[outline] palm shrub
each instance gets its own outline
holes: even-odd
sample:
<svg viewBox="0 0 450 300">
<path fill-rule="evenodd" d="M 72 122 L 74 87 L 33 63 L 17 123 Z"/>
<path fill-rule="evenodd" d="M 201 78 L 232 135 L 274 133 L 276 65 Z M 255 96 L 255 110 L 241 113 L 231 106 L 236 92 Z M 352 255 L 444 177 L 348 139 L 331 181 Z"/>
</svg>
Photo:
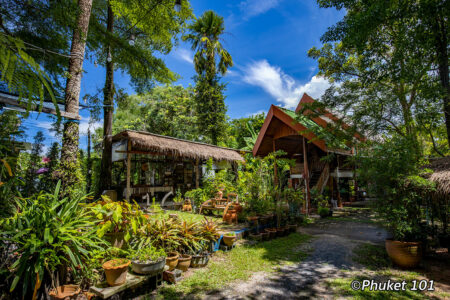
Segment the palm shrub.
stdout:
<svg viewBox="0 0 450 300">
<path fill-rule="evenodd" d="M 84 268 L 84 263 L 89 257 L 89 250 L 94 249 L 101 249 L 102 242 L 95 235 L 94 225 L 88 213 L 80 204 L 86 197 L 74 199 L 60 198 L 60 182 L 58 182 L 53 194 L 47 193 L 40 193 L 25 199 L 16 200 L 16 211 L 13 216 L 0 221 L 1 231 L 1 239 L 3 243 L 15 246 L 16 261 L 9 267 L 13 279 L 10 290 L 14 291 L 18 284 L 22 283 L 22 294 L 25 299 L 33 290 L 34 299 L 43 283 L 48 289 L 48 284 L 55 285 L 55 275 L 63 277 L 68 266 L 76 273 Z"/>
</svg>

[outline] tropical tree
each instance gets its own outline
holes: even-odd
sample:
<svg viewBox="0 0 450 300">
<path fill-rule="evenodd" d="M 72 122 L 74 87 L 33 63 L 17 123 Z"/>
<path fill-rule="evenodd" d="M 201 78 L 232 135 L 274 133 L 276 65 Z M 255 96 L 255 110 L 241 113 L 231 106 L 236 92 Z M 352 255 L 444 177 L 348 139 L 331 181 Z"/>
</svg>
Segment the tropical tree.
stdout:
<svg viewBox="0 0 450 300">
<path fill-rule="evenodd" d="M 417 98 L 423 97 L 425 101 L 420 104 L 423 108 L 430 105 L 434 109 L 438 106 L 440 115 L 444 115 L 447 132 L 447 144 L 450 145 L 450 89 L 448 65 L 449 61 L 448 51 L 449 31 L 448 17 L 450 13 L 450 7 L 446 1 L 434 0 L 380 1 L 374 0 L 366 1 L 318 0 L 320 7 L 333 7 L 337 9 L 345 9 L 347 14 L 340 22 L 328 29 L 322 37 L 322 41 L 328 43 L 337 41 L 341 42 L 341 49 L 351 50 L 361 58 L 360 63 L 361 68 L 367 67 L 366 76 L 360 78 L 363 85 L 374 82 L 379 79 L 390 79 L 392 83 L 388 88 L 390 92 L 395 94 L 393 99 L 399 100 L 400 93 L 406 95 L 407 100 L 400 104 L 399 110 L 406 112 L 404 121 L 410 124 L 408 109 L 414 114 Z M 324 63 L 328 58 L 319 58 L 324 56 L 313 50 L 312 56 L 318 58 L 323 64 L 328 64 L 328 76 L 335 70 L 334 74 L 356 75 L 351 68 L 356 61 L 353 57 L 341 53 L 338 61 Z M 431 128 L 436 136 L 440 131 L 438 126 L 429 123 L 426 130 L 435 144 L 433 132 L 428 132 Z M 378 102 L 375 106 L 384 111 L 389 100 L 382 103 Z M 396 115 L 386 115 L 386 122 L 395 121 Z M 433 114 L 433 124 L 438 123 L 442 117 Z M 371 98 L 376 100 L 378 93 L 374 92 Z M 346 66 L 346 71 L 341 67 Z"/>
<path fill-rule="evenodd" d="M 112 135 L 114 100 L 116 91 L 114 83 L 114 70 L 119 69 L 126 72 L 130 75 L 132 83 L 138 92 L 148 91 L 157 82 L 168 83 L 176 79 L 176 75 L 168 69 L 161 58 L 155 56 L 155 53 L 167 54 L 171 51 L 177 34 L 183 30 L 185 22 L 192 17 L 192 11 L 188 1 L 182 1 L 179 12 L 174 10 L 175 0 L 154 0 L 145 2 L 134 0 L 109 0 L 107 1 L 97 1 L 93 9 L 93 29 L 89 37 L 88 45 L 95 55 L 98 62 L 106 66 L 106 78 L 103 90 L 103 152 L 102 156 L 100 189 L 109 189 L 111 184 L 111 167 Z"/>
<path fill-rule="evenodd" d="M 210 137 L 212 143 L 217 145 L 220 134 L 224 132 L 226 117 L 225 119 L 226 110 L 223 93 L 225 85 L 220 83 L 220 79 L 219 74 L 224 75 L 229 67 L 233 66 L 232 56 L 223 47 L 220 40 L 225 31 L 224 22 L 223 18 L 212 11 L 207 11 L 195 22 L 189 26 L 189 34 L 184 36 L 184 40 L 192 43 L 192 49 L 197 52 L 194 57 L 194 63 L 197 74 L 195 78 L 196 84 L 196 107 L 199 125 L 200 130 Z"/>
<path fill-rule="evenodd" d="M 312 48 L 309 52 L 309 56 L 318 59 L 320 74 L 339 84 L 334 86 L 321 98 L 326 105 L 344 112 L 351 118 L 353 125 L 368 136 L 375 136 L 381 133 L 408 136 L 415 142 L 417 151 L 422 151 L 419 135 L 421 128 L 430 123 L 437 123 L 440 119 L 439 113 L 440 109 L 439 99 L 440 91 L 437 79 L 432 71 L 433 63 L 433 57 L 429 50 L 418 44 L 411 41 L 417 38 L 417 33 L 414 29 L 416 19 L 401 16 L 393 23 L 388 26 L 379 26 L 367 29 L 347 31 L 346 21 L 355 18 L 360 22 L 365 22 L 367 18 L 373 17 L 368 11 L 366 16 L 356 8 L 365 8 L 365 4 L 351 6 L 346 17 L 338 24 L 327 31 L 321 39 L 327 41 L 340 40 L 334 44 L 327 43 L 320 49 Z M 363 30 L 365 35 L 364 42 L 360 43 L 360 35 Z"/>
</svg>

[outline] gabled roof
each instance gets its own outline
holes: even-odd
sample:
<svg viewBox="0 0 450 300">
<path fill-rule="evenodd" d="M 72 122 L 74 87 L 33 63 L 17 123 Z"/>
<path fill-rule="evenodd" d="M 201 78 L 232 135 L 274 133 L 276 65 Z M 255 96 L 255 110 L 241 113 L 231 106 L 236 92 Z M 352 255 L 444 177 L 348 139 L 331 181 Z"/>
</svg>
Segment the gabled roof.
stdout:
<svg viewBox="0 0 450 300">
<path fill-rule="evenodd" d="M 325 108 L 321 108 L 321 111 L 312 112 L 308 109 L 305 110 L 303 114 L 306 115 L 310 115 L 311 119 L 316 123 L 326 129 L 328 125 L 334 122 L 340 122 L 340 126 L 344 129 L 348 129 L 352 127 L 344 122 L 342 118 L 331 112 Z M 306 105 L 306 107 L 317 102 L 305 92 L 300 100 L 300 101 L 295 110 L 295 113 L 297 113 L 303 109 Z M 365 138 L 358 133 L 355 133 L 354 136 L 357 139 L 364 142 Z"/>
<path fill-rule="evenodd" d="M 323 110 L 321 114 L 306 110 L 301 114 L 296 113 L 309 103 L 313 103 L 316 101 L 305 93 L 302 97 L 295 111 L 273 105 L 271 106 L 264 123 L 259 133 L 257 140 L 253 149 L 253 155 L 260 155 L 267 152 L 270 146 L 270 143 L 279 138 L 298 135 L 304 136 L 308 141 L 316 146 L 324 152 L 339 152 L 345 154 L 349 154 L 348 148 L 345 144 L 339 145 L 339 149 L 331 149 L 327 147 L 336 140 L 329 126 L 330 123 L 342 120 L 328 110 Z M 345 123 L 341 122 L 341 126 L 346 129 L 351 127 Z M 363 138 L 359 134 L 355 134 L 355 138 L 362 140 Z M 278 136 L 273 135 L 277 131 Z"/>
</svg>

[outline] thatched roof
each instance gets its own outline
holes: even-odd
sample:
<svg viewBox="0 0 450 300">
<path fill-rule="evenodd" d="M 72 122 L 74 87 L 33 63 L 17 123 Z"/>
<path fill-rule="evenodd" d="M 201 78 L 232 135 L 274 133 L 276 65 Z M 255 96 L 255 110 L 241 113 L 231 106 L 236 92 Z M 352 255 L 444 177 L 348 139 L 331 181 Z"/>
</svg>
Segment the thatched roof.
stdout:
<svg viewBox="0 0 450 300">
<path fill-rule="evenodd" d="M 429 175 L 428 179 L 429 179 L 437 184 L 437 190 L 436 192 L 437 196 L 446 197 L 450 197 L 450 156 L 436 159 L 430 159 L 430 164 L 424 167 L 433 170 L 433 173 Z"/>
<path fill-rule="evenodd" d="M 244 161 L 243 157 L 239 153 L 240 151 L 235 149 L 220 147 L 208 144 L 196 142 L 165 136 L 139 131 L 126 130 L 117 134 L 113 137 L 113 141 L 117 141 L 125 139 L 130 140 L 132 150 L 146 151 L 160 153 L 164 155 L 168 155 L 193 159 L 207 159 L 211 158 L 217 161 Z"/>
</svg>

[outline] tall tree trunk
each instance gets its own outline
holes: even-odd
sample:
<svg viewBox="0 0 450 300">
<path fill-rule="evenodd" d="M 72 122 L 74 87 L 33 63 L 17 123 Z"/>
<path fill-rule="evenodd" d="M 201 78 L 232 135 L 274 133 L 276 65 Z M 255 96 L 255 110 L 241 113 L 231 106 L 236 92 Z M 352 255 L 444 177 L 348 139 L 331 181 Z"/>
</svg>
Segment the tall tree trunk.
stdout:
<svg viewBox="0 0 450 300">
<path fill-rule="evenodd" d="M 66 112 L 78 114 L 79 110 L 79 101 L 80 89 L 86 41 L 87 36 L 92 5 L 92 0 L 78 0 L 79 13 L 76 26 L 73 32 L 73 36 L 71 48 L 71 56 L 69 62 L 68 74 L 69 74 L 66 84 L 65 93 L 65 108 Z M 78 165 L 77 156 L 78 152 L 79 134 L 79 126 L 77 121 L 70 120 L 65 122 L 64 126 L 63 139 L 61 154 L 61 163 L 63 190 L 66 195 L 72 186 L 80 180 L 75 176 Z"/>
<path fill-rule="evenodd" d="M 90 193 L 92 182 L 92 170 L 91 151 L 91 137 L 90 128 L 88 128 L 88 133 L 87 131 L 88 136 L 87 155 L 87 172 L 86 177 L 87 175 L 86 184 L 86 193 Z"/>
<path fill-rule="evenodd" d="M 436 40 L 438 64 L 438 70 L 442 87 L 444 91 L 443 104 L 446 125 L 448 144 L 450 148 L 450 92 L 449 73 L 449 69 L 448 60 L 449 60 L 447 48 L 448 47 L 447 32 L 447 24 L 442 18 L 437 18 L 436 23 L 438 23 L 439 33 L 434 33 L 437 35 Z"/>
<path fill-rule="evenodd" d="M 104 115 L 103 138 L 103 151 L 101 164 L 100 185 L 101 191 L 111 188 L 112 180 L 111 181 L 112 165 L 112 131 L 113 109 L 114 87 L 114 64 L 112 60 L 106 64 L 106 77 L 104 89 L 104 99 L 103 103 L 104 107 Z M 107 32 L 111 34 L 113 33 L 114 17 L 112 9 L 108 2 L 107 28 Z M 108 46 L 108 57 L 112 57 L 112 48 L 110 44 Z"/>
</svg>

